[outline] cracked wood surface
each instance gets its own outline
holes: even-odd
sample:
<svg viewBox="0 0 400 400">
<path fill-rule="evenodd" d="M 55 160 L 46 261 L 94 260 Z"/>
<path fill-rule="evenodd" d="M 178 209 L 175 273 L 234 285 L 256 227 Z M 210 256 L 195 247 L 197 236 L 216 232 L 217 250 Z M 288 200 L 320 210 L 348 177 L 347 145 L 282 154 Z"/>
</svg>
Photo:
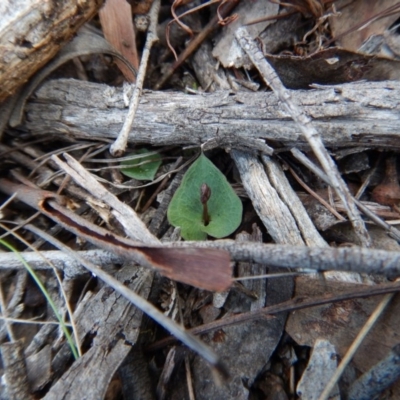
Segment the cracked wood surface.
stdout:
<svg viewBox="0 0 400 400">
<path fill-rule="evenodd" d="M 44 398 L 48 400 L 53 399 L 82 399 L 86 398 L 103 399 L 110 382 L 115 372 L 124 360 L 131 348 L 136 342 L 141 324 L 142 312 L 121 295 L 109 287 L 105 285 L 97 294 L 89 298 L 87 302 L 81 302 L 75 314 L 75 318 L 78 323 L 78 329 L 81 340 L 88 336 L 93 335 L 91 348 L 70 367 L 49 391 Z M 116 276 L 130 288 L 146 298 L 150 290 L 152 279 L 152 273 L 141 268 L 134 268 L 127 264 Z"/>
<path fill-rule="evenodd" d="M 192 95 L 175 92 L 158 92 L 144 91 L 129 139 L 129 143 L 149 143 L 153 145 L 199 145 L 208 141 L 214 146 L 255 149 L 270 153 L 269 143 L 275 147 L 286 146 L 307 147 L 306 141 L 290 117 L 272 92 L 238 93 L 221 92 Z M 400 119 L 400 82 L 386 81 L 382 82 L 362 82 L 324 87 L 307 91 L 290 91 L 293 97 L 313 119 L 313 123 L 320 133 L 326 146 L 333 147 L 365 146 L 369 147 L 400 148 L 398 124 Z M 124 101 L 123 89 L 82 81 L 62 79 L 46 82 L 27 105 L 24 126 L 37 136 L 53 134 L 76 139 L 111 140 L 115 139 L 124 121 L 127 111 Z"/>
</svg>

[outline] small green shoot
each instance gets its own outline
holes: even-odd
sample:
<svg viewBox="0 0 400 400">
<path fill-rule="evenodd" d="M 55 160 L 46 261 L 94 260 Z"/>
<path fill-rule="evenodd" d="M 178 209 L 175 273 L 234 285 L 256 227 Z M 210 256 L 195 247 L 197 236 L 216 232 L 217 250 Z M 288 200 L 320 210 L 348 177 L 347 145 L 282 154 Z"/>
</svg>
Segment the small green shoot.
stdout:
<svg viewBox="0 0 400 400">
<path fill-rule="evenodd" d="M 187 171 L 183 178 L 180 186 L 175 193 L 170 203 L 167 213 L 168 219 L 172 226 L 181 227 L 181 236 L 186 240 L 205 240 L 208 235 L 217 238 L 226 237 L 235 231 L 241 223 L 242 215 L 242 203 L 225 177 L 203 153 L 200 156 Z"/>
<path fill-rule="evenodd" d="M 7 248 L 11 251 L 14 252 L 29 273 L 32 277 L 42 292 L 48 302 L 54 313 L 62 329 L 70 347 L 74 358 L 76 359 L 80 358 L 78 352 L 74 342 L 61 316 L 58 311 L 56 306 L 42 282 L 40 280 L 38 276 L 35 272 L 25 260 L 21 255 L 13 246 L 1 239 L 0 240 L 0 244 Z"/>
<path fill-rule="evenodd" d="M 149 153 L 154 153 L 144 148 L 139 150 L 135 153 L 131 153 L 130 155 L 134 155 L 143 154 L 143 156 L 139 158 L 135 158 L 134 160 L 129 160 L 121 162 L 122 169 L 121 170 L 122 173 L 127 176 L 139 180 L 153 180 L 161 164 L 161 158 L 159 154 L 154 154 L 146 155 Z"/>
</svg>

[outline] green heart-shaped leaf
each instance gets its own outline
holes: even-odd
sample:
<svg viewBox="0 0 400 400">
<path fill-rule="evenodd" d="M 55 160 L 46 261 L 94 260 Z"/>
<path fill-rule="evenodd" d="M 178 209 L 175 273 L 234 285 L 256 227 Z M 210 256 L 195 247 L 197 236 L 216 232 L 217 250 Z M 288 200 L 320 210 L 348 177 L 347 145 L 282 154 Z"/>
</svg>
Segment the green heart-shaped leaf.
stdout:
<svg viewBox="0 0 400 400">
<path fill-rule="evenodd" d="M 143 154 L 143 156 L 138 158 L 121 162 L 121 166 L 125 166 L 121 170 L 122 173 L 127 176 L 139 180 L 153 180 L 157 171 L 161 164 L 161 159 L 159 154 L 145 155 L 149 153 L 154 153 L 144 148 L 139 150 L 135 153 L 131 153 L 130 155 L 138 155 Z"/>
<path fill-rule="evenodd" d="M 242 216 L 242 203 L 225 177 L 208 158 L 201 154 L 200 156 L 187 171 L 183 178 L 180 186 L 175 193 L 170 203 L 167 214 L 168 220 L 173 226 L 181 228 L 181 236 L 187 240 L 205 240 L 208 235 L 217 238 L 221 238 L 229 235 L 237 229 L 241 222 Z M 203 207 L 200 190 L 204 182 L 212 192 L 207 202 L 208 214 L 210 218 L 209 224 L 204 222 Z"/>
</svg>

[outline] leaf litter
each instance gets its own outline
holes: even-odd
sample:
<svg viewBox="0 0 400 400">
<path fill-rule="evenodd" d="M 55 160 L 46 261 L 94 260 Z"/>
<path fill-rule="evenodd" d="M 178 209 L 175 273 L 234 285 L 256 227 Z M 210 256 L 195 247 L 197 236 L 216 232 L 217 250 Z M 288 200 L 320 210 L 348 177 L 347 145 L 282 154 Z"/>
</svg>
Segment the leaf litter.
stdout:
<svg viewBox="0 0 400 400">
<path fill-rule="evenodd" d="M 363 1 L 354 1 L 351 6 L 342 8 L 343 2 L 288 2 L 287 8 L 276 3 L 265 4 L 267 11 L 261 16 L 264 5 L 247 2 L 237 6 L 235 21 L 229 24 L 223 10 L 198 11 L 204 19 L 215 15 L 222 26 L 213 53 L 225 67 L 218 74 L 210 73 L 213 90 L 229 86 L 233 91 L 246 90 L 243 82 L 250 76 L 264 89 L 262 81 L 255 73 L 252 62 L 234 39 L 237 28 L 263 16 L 267 22 L 255 26 L 253 39 L 257 39 L 263 53 L 288 88 L 308 88 L 314 84 L 331 85 L 363 79 L 375 80 L 398 79 L 397 53 L 395 45 L 397 16 L 394 2 L 386 1 L 376 5 Z M 203 335 L 203 339 L 213 348 L 230 370 L 231 378 L 221 386 L 215 384 L 208 364 L 198 355 L 177 353 L 168 359 L 165 351 L 146 355 L 153 369 L 152 375 L 158 376 L 165 387 L 159 398 L 184 398 L 189 386 L 197 398 L 261 398 L 278 392 L 284 399 L 295 395 L 295 385 L 300 398 L 316 398 L 328 376 L 326 367 L 318 379 L 310 371 L 317 369 L 314 363 L 322 343 L 330 351 L 317 362 L 335 364 L 336 356 L 343 357 L 353 338 L 375 307 L 377 300 L 370 298 L 333 304 L 291 313 L 286 324 L 286 315 L 256 320 L 249 323 L 225 327 Z M 261 212 L 242 193 L 240 200 L 231 187 L 241 185 L 236 168 L 223 152 L 215 149 L 200 156 L 181 179 L 181 185 L 175 192 L 165 195 L 172 197 L 169 208 L 153 203 L 141 217 L 150 223 L 158 217 L 156 236 L 166 241 L 176 238 L 203 240 L 208 236 L 219 238 L 235 234 L 236 241 L 271 242 L 271 234 L 257 215 Z M 115 292 L 83 270 L 67 284 L 71 286 L 70 298 L 80 315 L 79 328 L 86 339 L 86 356 L 93 357 L 91 368 L 101 383 L 95 398 L 103 398 L 107 389 L 114 387 L 113 398 L 130 398 L 125 370 L 120 366 L 131 349 L 125 343 L 109 344 L 114 364 L 110 370 L 101 368 L 101 358 L 107 356 L 97 347 L 104 344 L 105 337 L 124 335 L 126 343 L 147 342 L 136 333 L 142 316 L 132 316 L 127 303 Z M 292 279 L 287 277 L 234 285 L 230 291 L 218 295 L 182 286 L 175 289 L 175 317 L 188 328 L 286 301 L 292 296 Z M 363 343 L 339 384 L 341 395 L 355 391 L 352 381 L 388 355 L 397 343 L 396 302 L 392 302 L 384 317 Z M 392 160 L 392 176 L 382 179 L 385 164 L 374 166 L 378 150 L 364 147 L 357 152 L 369 160 L 362 169 L 354 167 L 357 158 L 349 156 L 350 167 L 340 172 L 359 187 L 366 181 L 364 192 L 358 194 L 361 200 L 376 200 L 375 208 L 385 205 L 376 194 L 383 183 L 396 180 L 397 157 L 390 151 L 383 157 Z M 163 66 L 174 65 L 167 84 L 176 89 L 198 91 L 202 65 L 210 64 L 210 60 L 194 63 L 185 71 L 187 80 L 171 59 L 167 48 L 155 48 L 159 58 L 151 61 L 146 76 L 147 87 L 155 86 L 154 81 L 163 82 Z M 53 385 L 49 398 L 60 390 L 66 394 L 74 384 L 78 391 L 86 386 L 70 377 L 81 368 L 82 360 L 68 369 L 68 350 L 55 341 L 56 333 L 41 333 L 46 329 L 40 328 L 35 335 L 43 334 L 52 344 L 52 351 L 61 361 L 58 373 L 46 374 L 48 380 L 35 387 L 36 395 L 47 385 Z M 325 276 L 297 277 L 295 296 L 318 296 L 350 284 L 338 283 L 336 279 L 352 281 L 351 285 L 379 285 L 380 280 L 374 277 L 330 273 Z M 15 166 L 22 166 L 25 172 L 37 168 L 33 159 L 66 144 L 64 138 L 57 137 L 57 142 L 26 146 L 25 151 L 19 148 L 10 131 L 6 129 L 4 153 L 7 158 L 3 168 L 6 173 Z M 116 214 L 98 211 L 108 207 L 102 201 L 90 199 L 95 208 L 88 207 L 88 193 L 68 184 L 65 189 L 72 200 L 71 207 L 99 224 L 105 224 L 111 235 L 124 233 L 124 228 L 116 222 Z M 322 182 L 298 164 L 284 149 L 280 149 L 280 157 L 300 174 L 305 184 L 324 194 L 325 199 L 345 216 L 343 205 Z M 354 245 L 359 240 L 352 229 L 342 229 L 341 224 L 332 223 L 329 230 L 320 228 L 325 240 L 334 240 L 333 246 Z M 117 274 L 123 282 L 139 289 L 145 298 L 154 278 L 147 273 L 141 276 L 127 264 Z M 132 203 L 140 216 L 142 204 L 152 195 L 153 187 L 138 189 L 133 197 L 126 189 L 110 188 L 125 203 Z M 129 314 L 132 319 L 123 323 L 119 316 L 106 312 L 114 319 L 100 322 L 95 318 L 102 313 L 95 306 L 115 304 L 122 307 L 121 315 Z M 273 270 L 268 266 L 249 262 L 235 266 L 236 275 L 260 275 Z M 150 180 L 157 178 L 159 163 L 154 161 L 151 170 L 146 176 L 137 165 L 132 178 Z M 178 38 L 174 43 L 179 55 L 191 46 L 199 32 L 194 29 L 190 43 Z M 155 277 L 151 297 L 156 300 L 165 286 L 165 280 Z M 87 244 L 65 234 L 63 240 L 78 250 L 87 248 Z M 85 153 L 81 149 L 71 153 L 83 161 L 95 155 L 95 145 Z M 107 77 L 110 66 L 102 67 L 104 82 L 116 84 L 121 81 L 121 76 Z M 54 165 L 46 164 L 47 171 L 38 170 L 31 180 L 39 183 L 42 173 L 56 172 Z M 18 206 L 13 203 L 2 211 L 11 219 L 17 215 Z M 212 195 L 202 202 L 200 188 L 204 182 L 209 186 Z M 395 195 L 389 206 L 392 220 L 399 215 Z M 64 186 L 61 176 L 54 176 L 49 190 Z M 124 177 L 102 171 L 103 178 L 124 182 Z M 151 397 L 151 386 L 145 386 L 148 378 L 137 381 Z M 373 246 L 387 246 L 374 240 L 374 227 L 367 229 L 371 234 Z M 92 66 L 87 58 L 81 64 L 90 75 Z M 18 213 L 23 219 L 30 218 L 30 212 L 24 208 Z M 387 395 L 396 398 L 399 389 L 396 384 Z M 156 341 L 165 335 L 151 326 Z M 103 330 L 107 326 L 120 326 L 120 332 Z M 181 150 L 174 148 L 169 153 L 174 157 L 181 155 Z M 14 179 L 24 179 L 20 171 L 13 171 Z M 210 221 L 205 221 L 204 204 L 208 207 Z M 358 31 L 367 18 L 375 21 Z M 365 45 L 378 37 L 379 46 Z M 154 365 L 167 359 L 174 365 Z M 143 38 L 139 36 L 131 43 L 143 44 Z M 103 11 L 102 26 L 110 15 Z M 177 17 L 174 13 L 169 18 L 174 26 Z M 161 369 L 169 367 L 169 380 Z M 341 35 L 352 28 L 357 34 Z M 213 225 L 219 218 L 224 228 Z M 391 243 L 390 251 L 397 251 L 395 243 Z M 179 229 L 174 229 L 166 222 L 166 213 L 170 223 Z M 96 316 L 88 326 L 89 314 Z M 86 307 L 94 309 L 85 314 L 82 310 Z M 74 67 L 68 66 L 69 73 L 75 74 Z M 55 228 L 45 219 L 45 227 Z M 172 164 L 166 164 L 163 168 L 172 170 Z M 191 4 L 186 4 L 184 11 L 190 11 Z M 120 377 L 111 378 L 117 369 Z M 288 19 L 290 28 L 282 28 Z M 46 353 L 49 359 L 48 347 L 41 347 Z M 331 227 L 341 227 L 339 234 Z M 226 43 L 236 47 L 234 53 Z M 131 24 L 129 18 L 120 24 Z M 15 157 L 18 153 L 30 158 Z M 296 192 L 301 188 L 293 182 Z M 333 43 L 341 48 L 328 47 Z M 190 18 L 184 23 L 190 26 Z M 303 375 L 305 362 L 308 366 Z"/>
</svg>

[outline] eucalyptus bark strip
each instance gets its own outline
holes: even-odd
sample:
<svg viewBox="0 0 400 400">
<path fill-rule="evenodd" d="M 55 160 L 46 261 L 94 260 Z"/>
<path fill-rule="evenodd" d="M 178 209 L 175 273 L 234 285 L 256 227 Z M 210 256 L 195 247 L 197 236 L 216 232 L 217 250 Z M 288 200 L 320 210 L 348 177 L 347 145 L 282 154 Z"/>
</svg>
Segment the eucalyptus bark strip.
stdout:
<svg viewBox="0 0 400 400">
<path fill-rule="evenodd" d="M 350 386 L 349 393 L 349 399 L 365 399 L 372 398 L 380 394 L 384 390 L 396 382 L 400 376 L 400 370 L 399 366 L 400 362 L 400 344 L 396 344 L 392 349 L 385 359 L 384 359 L 374 366 L 360 377 Z"/>
<path fill-rule="evenodd" d="M 28 400 L 33 398 L 31 397 L 29 383 L 27 379 L 27 371 L 23 349 L 23 341 L 19 339 L 19 341 L 7 343 L 3 343 L 0 348 L 4 371 L 4 378 L 7 396 L 8 399 L 13 400 L 26 399 Z"/>
<path fill-rule="evenodd" d="M 107 285 L 103 285 L 97 293 L 88 293 L 79 303 L 74 316 L 78 324 L 79 339 L 83 341 L 92 332 L 96 332 L 95 338 L 92 339 L 90 347 L 83 355 L 70 366 L 67 358 L 61 363 L 63 353 L 56 355 L 58 365 L 51 364 L 55 371 L 62 374 L 58 380 L 53 376 L 53 384 L 46 394 L 45 399 L 82 399 L 86 398 L 97 399 L 104 399 L 111 380 L 117 369 L 123 362 L 133 345 L 137 344 L 143 314 L 137 307 L 133 307 L 130 302 L 116 291 L 110 289 Z M 132 269 L 129 263 L 125 263 L 121 269 L 115 274 L 115 278 L 125 284 L 127 288 L 143 298 L 147 298 L 151 287 L 152 273 L 142 268 Z"/>
<path fill-rule="evenodd" d="M 271 183 L 279 195 L 280 199 L 286 204 L 294 218 L 305 243 L 309 246 L 324 247 L 329 246 L 322 237 L 311 220 L 303 204 L 290 184 L 282 168 L 278 162 L 269 156 L 262 155 L 261 158 L 266 170 L 266 172 Z"/>
<path fill-rule="evenodd" d="M 252 202 L 254 208 L 267 230 L 275 242 L 281 244 L 304 245 L 305 243 L 296 224 L 296 221 L 285 203 L 279 197 L 275 189 L 271 184 L 266 174 L 263 166 L 256 156 L 236 150 L 232 150 L 231 154 L 240 174 L 242 182 Z"/>
</svg>

